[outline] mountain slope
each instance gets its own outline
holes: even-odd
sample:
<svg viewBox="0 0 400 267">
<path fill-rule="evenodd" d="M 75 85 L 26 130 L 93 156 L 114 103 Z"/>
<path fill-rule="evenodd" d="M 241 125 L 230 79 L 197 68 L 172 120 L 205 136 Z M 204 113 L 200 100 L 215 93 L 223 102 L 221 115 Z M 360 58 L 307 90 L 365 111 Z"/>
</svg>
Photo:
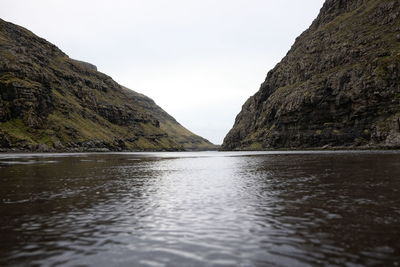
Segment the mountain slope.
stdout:
<svg viewBox="0 0 400 267">
<path fill-rule="evenodd" d="M 0 19 L 0 149 L 77 151 L 86 150 L 163 150 L 208 149 L 215 148 L 210 142 L 192 133 L 183 127 L 149 98 L 119 85 L 108 76 L 99 72 L 94 65 L 71 59 L 55 46 L 25 29 Z"/>
<path fill-rule="evenodd" d="M 400 146 L 400 2 L 391 0 L 327 0 L 309 29 L 299 36 L 286 56 L 268 74 L 259 91 L 246 101 L 236 119 L 234 126 L 225 138 L 222 148 L 228 150 L 239 149 L 304 148 L 335 147 L 396 148 Z"/>
</svg>

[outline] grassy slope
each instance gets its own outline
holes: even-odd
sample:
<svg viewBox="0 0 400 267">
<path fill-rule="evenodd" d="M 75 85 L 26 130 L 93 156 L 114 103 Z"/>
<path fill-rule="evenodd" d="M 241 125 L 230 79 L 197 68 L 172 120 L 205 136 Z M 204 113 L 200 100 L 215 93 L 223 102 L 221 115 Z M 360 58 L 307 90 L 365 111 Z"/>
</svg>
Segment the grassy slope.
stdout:
<svg viewBox="0 0 400 267">
<path fill-rule="evenodd" d="M 388 74 L 387 68 L 400 63 L 400 42 L 396 40 L 394 31 L 387 29 L 382 25 L 366 22 L 360 27 L 360 21 L 365 21 L 365 18 L 371 17 L 379 5 L 392 2 L 392 0 L 367 0 L 359 7 L 349 12 L 339 15 L 329 22 L 316 28 L 312 27 L 306 31 L 297 39 L 295 44 L 284 59 L 277 65 L 273 71 L 285 72 L 279 64 L 287 64 L 288 56 L 297 60 L 302 59 L 312 62 L 317 61 L 313 54 L 303 50 L 305 45 L 312 41 L 312 37 L 320 35 L 330 36 L 330 39 L 341 45 L 346 42 L 351 43 L 355 32 L 367 41 L 369 37 L 373 41 L 379 40 L 385 43 L 385 48 L 381 47 L 382 51 L 390 51 L 391 56 L 381 57 L 375 59 L 367 64 L 373 63 L 376 66 L 371 75 L 385 81 L 384 76 Z M 345 72 L 354 69 L 358 69 L 366 65 L 369 59 L 366 52 L 365 61 L 353 62 L 326 70 L 325 72 L 313 74 L 310 79 L 290 84 L 289 80 L 285 86 L 276 88 L 270 96 L 268 100 L 268 105 L 273 106 L 279 111 L 294 110 L 299 106 L 313 98 L 323 82 L 328 78 L 340 72 Z M 250 150 L 259 150 L 263 148 L 260 140 L 264 139 L 274 133 L 274 124 L 268 129 L 261 127 L 245 136 L 243 140 L 241 149 Z M 379 128 L 383 130 L 391 125 L 394 118 L 398 118 L 400 114 L 396 114 L 380 122 Z M 325 54 L 339 51 L 340 47 L 329 47 L 325 48 L 321 46 Z M 240 128 L 245 128 L 247 121 L 239 120 L 235 127 Z M 400 28 L 400 19 L 395 25 L 390 26 Z M 400 95 L 395 95 L 396 100 L 400 98 Z M 338 130 L 332 134 L 341 134 Z M 324 131 L 322 127 L 318 132 Z M 376 53 L 376 51 L 371 51 L 371 53 Z"/>
<path fill-rule="evenodd" d="M 109 77 L 78 62 L 71 59 L 54 46 L 23 28 L 0 20 L 0 140 L 6 140 L 10 147 L 33 150 L 41 144 L 59 150 L 82 147 L 95 148 L 106 148 L 115 150 L 164 150 L 199 149 L 210 149 L 215 148 L 210 142 L 192 133 L 183 127 L 151 100 L 145 96 L 120 86 Z"/>
</svg>

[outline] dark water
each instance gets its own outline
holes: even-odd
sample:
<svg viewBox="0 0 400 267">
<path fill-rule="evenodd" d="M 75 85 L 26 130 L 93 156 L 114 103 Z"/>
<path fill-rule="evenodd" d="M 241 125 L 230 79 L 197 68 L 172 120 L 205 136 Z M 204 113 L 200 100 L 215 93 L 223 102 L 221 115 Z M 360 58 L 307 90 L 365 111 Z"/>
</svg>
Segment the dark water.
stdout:
<svg viewBox="0 0 400 267">
<path fill-rule="evenodd" d="M 58 265 L 127 266 L 336 266 L 400 266 L 400 152 L 306 152 L 265 154 L 259 153 L 211 153 L 78 154 L 22 154 L 18 155 L 0 154 L 0 266 Z"/>
</svg>

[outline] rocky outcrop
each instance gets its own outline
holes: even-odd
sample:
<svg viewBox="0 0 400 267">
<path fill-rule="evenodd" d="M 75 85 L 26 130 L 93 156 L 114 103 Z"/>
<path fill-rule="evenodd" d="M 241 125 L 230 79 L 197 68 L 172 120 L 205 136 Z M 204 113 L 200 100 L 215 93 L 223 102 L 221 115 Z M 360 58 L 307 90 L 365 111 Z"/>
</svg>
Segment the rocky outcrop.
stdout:
<svg viewBox="0 0 400 267">
<path fill-rule="evenodd" d="M 320 13 L 308 30 L 298 37 L 287 55 L 268 74 L 259 91 L 246 101 L 236 119 L 233 127 L 224 140 L 222 148 L 228 150 L 245 149 L 307 148 L 335 147 L 400 148 L 400 1 L 386 0 L 327 0 L 322 8 Z"/>
<path fill-rule="evenodd" d="M 73 61 L 77 63 L 82 65 L 82 66 L 87 68 L 91 70 L 97 71 L 97 66 L 94 65 L 90 63 L 82 61 L 76 60 L 74 60 L 70 59 Z"/>
<path fill-rule="evenodd" d="M 70 58 L 55 46 L 25 29 L 16 25 L 0 20 L 0 150 L 58 151 L 159 150 L 213 149 L 213 145 L 205 139 L 191 133 L 147 97 L 121 86 L 105 74 L 98 72 L 96 66 Z"/>
</svg>

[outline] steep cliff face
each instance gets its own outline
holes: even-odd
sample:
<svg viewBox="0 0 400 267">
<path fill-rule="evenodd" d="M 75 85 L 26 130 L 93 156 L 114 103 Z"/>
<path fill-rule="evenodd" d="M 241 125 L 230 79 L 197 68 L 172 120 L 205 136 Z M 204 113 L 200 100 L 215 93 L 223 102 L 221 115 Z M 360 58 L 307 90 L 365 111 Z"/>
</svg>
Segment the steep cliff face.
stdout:
<svg viewBox="0 0 400 267">
<path fill-rule="evenodd" d="M 223 144 L 223 149 L 311 148 L 328 146 L 337 147 L 400 147 L 400 2 L 391 0 L 327 0 L 310 28 L 297 38 L 295 43 L 280 63 L 269 72 L 259 91 L 246 101 L 231 130 L 226 137 Z"/>
<path fill-rule="evenodd" d="M 98 71 L 95 65 L 71 59 L 55 46 L 45 40 L 38 37 L 22 27 L 0 20 L 0 149 L 41 150 L 153 150 L 209 149 L 214 147 L 211 143 L 187 130 L 158 106 L 149 98 L 119 85 L 108 76 Z"/>
</svg>

